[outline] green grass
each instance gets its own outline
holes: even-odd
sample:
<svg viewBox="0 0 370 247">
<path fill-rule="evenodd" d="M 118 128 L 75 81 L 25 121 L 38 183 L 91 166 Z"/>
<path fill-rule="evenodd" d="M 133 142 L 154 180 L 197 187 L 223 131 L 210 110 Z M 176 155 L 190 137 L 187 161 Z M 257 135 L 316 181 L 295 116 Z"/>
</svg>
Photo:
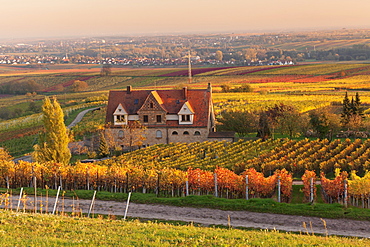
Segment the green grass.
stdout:
<svg viewBox="0 0 370 247">
<path fill-rule="evenodd" d="M 229 228 L 231 229 L 204 227 L 198 227 L 191 224 L 184 226 L 170 224 L 166 223 L 146 222 L 141 222 L 137 220 L 128 221 L 104 219 L 79 218 L 59 216 L 21 213 L 16 213 L 3 210 L 0 213 L 0 228 L 1 246 L 115 246 L 172 246 L 176 245 L 183 246 L 319 246 L 370 246 L 370 240 L 354 238 L 313 236 L 303 234 L 281 233 L 279 231 L 253 230 L 249 231 Z"/>
<path fill-rule="evenodd" d="M 365 209 L 353 207 L 346 208 L 339 204 L 313 203 L 315 204 L 305 203 L 279 203 L 272 199 L 252 199 L 248 200 L 242 199 L 233 199 L 217 198 L 211 195 L 205 196 L 196 196 L 192 195 L 185 197 L 176 197 L 170 198 L 158 197 L 154 194 L 133 193 L 131 197 L 132 202 L 147 204 L 162 204 L 183 207 L 209 208 L 225 210 L 246 211 L 292 215 L 297 215 L 318 217 L 327 218 L 340 218 L 370 221 L 370 209 Z M 112 193 L 104 191 L 98 191 L 95 197 L 99 200 L 126 201 L 128 193 Z M 69 197 L 73 197 L 83 199 L 91 199 L 94 192 L 91 190 L 78 190 L 76 191 L 65 191 L 64 196 Z M 24 188 L 24 190 L 27 195 L 31 195 L 34 193 L 33 188 Z M 48 190 L 48 196 L 56 196 L 56 190 Z M 46 195 L 46 189 L 38 190 L 38 195 Z M 19 194 L 19 189 L 12 190 L 12 194 Z M 0 189 L 0 193 L 5 193 L 7 189 Z"/>
</svg>

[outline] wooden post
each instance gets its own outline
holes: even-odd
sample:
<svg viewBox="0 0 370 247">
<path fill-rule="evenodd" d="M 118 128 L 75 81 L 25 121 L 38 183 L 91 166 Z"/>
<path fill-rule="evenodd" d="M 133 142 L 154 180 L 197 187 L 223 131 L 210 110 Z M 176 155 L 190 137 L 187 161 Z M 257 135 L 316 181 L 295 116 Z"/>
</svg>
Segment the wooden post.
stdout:
<svg viewBox="0 0 370 247">
<path fill-rule="evenodd" d="M 7 174 L 6 179 L 7 189 L 10 189 L 9 177 Z"/>
<path fill-rule="evenodd" d="M 89 181 L 89 172 L 88 174 L 89 169 L 87 167 L 86 172 L 86 176 L 87 190 L 90 190 Z"/>
<path fill-rule="evenodd" d="M 55 214 L 56 208 L 58 201 L 60 191 L 61 187 L 60 186 L 58 187 L 57 196 L 56 197 L 54 206 L 52 214 Z"/>
<path fill-rule="evenodd" d="M 348 181 L 346 180 L 344 180 L 344 205 L 347 209 L 348 204 L 347 202 L 348 200 L 347 201 L 348 197 L 347 199 L 348 195 Z"/>
<path fill-rule="evenodd" d="M 313 182 L 313 178 L 310 178 L 310 203 L 313 203 L 314 199 L 314 188 L 313 185 L 314 187 Z"/>
<path fill-rule="evenodd" d="M 186 189 L 186 196 L 189 196 L 189 182 L 187 179 L 185 183 Z"/>
<path fill-rule="evenodd" d="M 19 210 L 21 200 L 23 192 L 23 186 L 20 191 L 20 193 L 17 207 L 16 212 L 20 211 Z"/>
<path fill-rule="evenodd" d="M 128 210 L 130 200 L 131 194 L 131 192 L 129 192 L 127 201 L 126 206 L 126 207 L 123 220 L 126 220 L 126 218 Z"/>
<path fill-rule="evenodd" d="M 248 175 L 246 175 L 246 200 L 249 200 L 249 186 Z"/>
<path fill-rule="evenodd" d="M 62 177 L 60 173 L 59 177 L 61 189 L 63 189 L 62 181 Z"/>
<path fill-rule="evenodd" d="M 34 182 L 33 180 L 34 188 L 34 213 L 38 212 L 37 211 L 37 179 L 35 175 L 34 178 Z"/>
<path fill-rule="evenodd" d="M 280 176 L 278 179 L 278 201 L 280 204 L 281 200 L 281 187 Z"/>
<path fill-rule="evenodd" d="M 125 192 L 128 193 L 128 189 L 129 190 L 128 188 L 130 187 L 128 186 L 129 180 L 129 175 L 127 171 L 126 173 L 126 187 Z"/>
<path fill-rule="evenodd" d="M 214 173 L 214 179 L 215 193 L 215 197 L 218 197 L 218 188 L 217 177 L 217 173 Z"/>
<path fill-rule="evenodd" d="M 93 196 L 89 209 L 87 217 L 90 217 L 90 214 L 92 210 L 92 208 L 94 204 L 96 193 L 97 192 L 95 189 Z"/>
<path fill-rule="evenodd" d="M 160 174 L 158 171 L 157 184 L 156 195 L 158 198 L 160 191 Z"/>
</svg>

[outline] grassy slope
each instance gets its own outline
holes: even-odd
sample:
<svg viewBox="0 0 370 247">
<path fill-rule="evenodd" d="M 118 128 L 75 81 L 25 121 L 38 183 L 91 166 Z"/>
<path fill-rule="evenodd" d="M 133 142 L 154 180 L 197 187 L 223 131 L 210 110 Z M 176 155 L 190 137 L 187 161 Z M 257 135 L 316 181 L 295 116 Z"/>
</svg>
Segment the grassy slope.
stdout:
<svg viewBox="0 0 370 247">
<path fill-rule="evenodd" d="M 233 199 L 217 198 L 211 195 L 205 196 L 194 196 L 166 198 L 162 197 L 158 197 L 154 194 L 133 193 L 131 197 L 132 201 L 137 203 L 154 204 L 162 204 L 182 207 L 186 206 L 190 207 L 222 209 L 223 210 L 248 211 L 266 213 L 271 213 L 293 215 L 299 215 L 328 218 L 339 218 L 370 221 L 370 209 L 365 209 L 353 207 L 345 208 L 339 204 L 314 203 L 316 204 L 301 203 L 303 199 L 295 203 L 279 203 L 272 199 L 252 199 L 248 200 L 242 199 Z M 123 201 L 127 200 L 128 193 L 112 193 L 104 191 L 99 191 L 96 195 L 97 200 L 102 200 Z M 93 195 L 93 190 L 78 190 L 76 191 L 65 191 L 65 196 L 83 199 L 91 199 Z M 49 196 L 56 196 L 56 190 L 38 190 L 38 194 L 44 196 L 48 193 Z M 32 188 L 25 188 L 26 195 L 31 195 L 34 193 Z M 19 189 L 15 190 L 12 190 L 12 195 L 19 194 Z M 0 189 L 0 192 L 6 192 L 6 189 Z"/>
<path fill-rule="evenodd" d="M 99 219 L 77 218 L 47 215 L 21 214 L 5 211 L 0 211 L 0 234 L 2 246 L 115 246 L 171 246 L 175 245 L 188 246 L 313 246 L 317 245 L 324 246 L 363 246 L 370 245 L 370 240 L 353 238 L 333 237 L 309 236 L 302 234 L 279 233 L 278 231 L 255 231 L 257 230 L 249 231 L 234 229 L 227 229 L 196 227 L 192 225 L 185 226 L 181 226 L 162 223 L 130 221 Z"/>
</svg>

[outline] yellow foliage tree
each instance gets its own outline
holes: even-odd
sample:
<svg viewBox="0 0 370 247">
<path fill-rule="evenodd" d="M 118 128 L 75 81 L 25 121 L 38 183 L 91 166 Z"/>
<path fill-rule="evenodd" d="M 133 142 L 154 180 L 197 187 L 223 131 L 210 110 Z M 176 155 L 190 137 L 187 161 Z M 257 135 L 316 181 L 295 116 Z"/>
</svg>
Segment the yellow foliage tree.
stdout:
<svg viewBox="0 0 370 247">
<path fill-rule="evenodd" d="M 50 101 L 49 97 L 45 97 L 44 103 L 42 107 L 43 117 L 43 121 L 45 129 L 45 133 L 40 136 L 40 140 L 38 144 L 34 146 L 33 158 L 38 162 L 46 162 L 50 161 L 64 164 L 68 164 L 71 157 L 70 151 L 68 147 L 68 144 L 70 140 L 67 129 L 64 123 L 64 115 L 62 109 L 54 96 Z"/>
</svg>

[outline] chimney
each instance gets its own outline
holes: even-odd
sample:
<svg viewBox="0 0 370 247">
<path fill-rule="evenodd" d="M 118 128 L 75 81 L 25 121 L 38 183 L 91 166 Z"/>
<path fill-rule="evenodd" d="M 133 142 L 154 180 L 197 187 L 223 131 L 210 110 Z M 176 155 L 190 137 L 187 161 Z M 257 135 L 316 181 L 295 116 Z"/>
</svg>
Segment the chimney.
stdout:
<svg viewBox="0 0 370 247">
<path fill-rule="evenodd" d="M 188 87 L 183 87 L 183 91 L 184 99 L 187 100 L 188 95 L 187 88 Z"/>
<path fill-rule="evenodd" d="M 130 94 L 132 89 L 132 88 L 131 84 L 130 86 L 127 86 L 127 94 Z"/>
</svg>

